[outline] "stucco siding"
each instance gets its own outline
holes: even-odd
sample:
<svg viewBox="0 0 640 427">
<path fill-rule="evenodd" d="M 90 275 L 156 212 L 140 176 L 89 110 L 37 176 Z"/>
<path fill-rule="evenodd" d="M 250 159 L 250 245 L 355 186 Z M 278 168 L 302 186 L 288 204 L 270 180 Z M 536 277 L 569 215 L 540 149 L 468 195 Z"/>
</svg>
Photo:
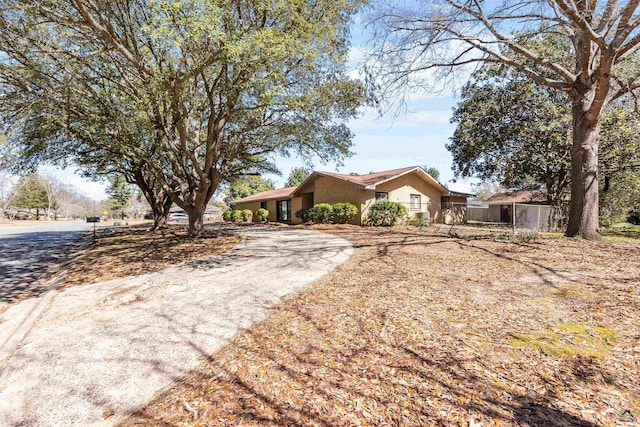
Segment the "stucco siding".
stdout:
<svg viewBox="0 0 640 427">
<path fill-rule="evenodd" d="M 406 207 L 409 214 L 414 214 L 420 212 L 430 212 L 432 220 L 440 216 L 441 199 L 442 195 L 439 189 L 431 185 L 415 174 L 411 173 L 384 183 L 377 186 L 375 192 L 387 192 L 389 201 L 402 203 Z M 420 195 L 420 202 L 421 204 L 419 209 L 411 209 L 410 204 L 412 194 Z"/>
</svg>

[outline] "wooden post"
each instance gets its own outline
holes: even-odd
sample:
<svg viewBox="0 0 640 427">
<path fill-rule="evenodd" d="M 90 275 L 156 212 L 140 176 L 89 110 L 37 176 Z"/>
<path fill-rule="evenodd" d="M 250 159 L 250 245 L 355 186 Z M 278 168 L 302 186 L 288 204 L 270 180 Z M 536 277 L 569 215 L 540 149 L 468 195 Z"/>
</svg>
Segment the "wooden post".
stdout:
<svg viewBox="0 0 640 427">
<path fill-rule="evenodd" d="M 541 205 L 538 205 L 538 210 L 537 227 L 538 232 L 540 229 L 540 221 L 541 209 Z"/>
<path fill-rule="evenodd" d="M 512 233 L 515 234 L 516 230 L 516 206 L 515 202 L 512 202 Z"/>
</svg>

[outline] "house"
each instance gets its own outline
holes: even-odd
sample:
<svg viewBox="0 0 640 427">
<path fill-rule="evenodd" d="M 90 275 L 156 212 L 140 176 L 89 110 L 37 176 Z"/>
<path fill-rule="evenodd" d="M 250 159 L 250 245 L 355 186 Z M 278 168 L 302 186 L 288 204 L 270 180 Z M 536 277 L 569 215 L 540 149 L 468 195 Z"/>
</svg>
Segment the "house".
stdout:
<svg viewBox="0 0 640 427">
<path fill-rule="evenodd" d="M 354 204 L 358 209 L 358 213 L 351 223 L 362 224 L 366 218 L 370 206 L 378 200 L 388 200 L 404 204 L 411 215 L 422 215 L 430 219 L 441 217 L 441 205 L 442 201 L 466 203 L 466 196 L 451 192 L 418 166 L 408 167 L 363 175 L 348 175 L 330 172 L 315 171 L 299 186 L 278 189 L 255 194 L 233 202 L 235 209 L 248 209 L 255 213 L 256 209 L 263 208 L 269 210 L 269 221 L 285 222 L 294 224 L 302 222 L 294 214 L 298 210 L 312 207 L 316 204 L 346 202 Z"/>
</svg>

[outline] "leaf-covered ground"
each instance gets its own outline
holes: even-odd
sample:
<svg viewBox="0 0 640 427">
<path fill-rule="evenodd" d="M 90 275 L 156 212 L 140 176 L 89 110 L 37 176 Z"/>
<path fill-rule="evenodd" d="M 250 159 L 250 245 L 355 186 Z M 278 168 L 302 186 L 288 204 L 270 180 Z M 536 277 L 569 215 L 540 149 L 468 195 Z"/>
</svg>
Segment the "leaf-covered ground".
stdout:
<svg viewBox="0 0 640 427">
<path fill-rule="evenodd" d="M 150 232 L 148 223 L 139 226 L 127 227 L 115 227 L 111 229 L 113 234 L 98 233 L 99 237 L 77 256 L 66 273 L 61 287 L 82 284 L 87 284 L 156 271 L 174 264 L 219 254 L 230 249 L 238 243 L 240 239 L 237 235 L 205 228 L 202 235 L 195 239 L 190 238 L 185 227 L 175 226 L 156 232 Z"/>
<path fill-rule="evenodd" d="M 344 264 L 309 287 L 305 292 L 285 299 L 264 321 L 236 336 L 234 341 L 122 424 L 127 425 L 171 425 L 415 426 L 442 425 L 613 426 L 621 423 L 621 413 L 628 408 L 637 418 L 640 413 L 640 250 L 636 240 L 619 244 L 563 239 L 540 239 L 527 243 L 496 239 L 495 235 L 459 237 L 410 229 L 384 229 L 337 226 L 316 228 L 348 238 L 357 247 L 354 255 Z"/>
</svg>

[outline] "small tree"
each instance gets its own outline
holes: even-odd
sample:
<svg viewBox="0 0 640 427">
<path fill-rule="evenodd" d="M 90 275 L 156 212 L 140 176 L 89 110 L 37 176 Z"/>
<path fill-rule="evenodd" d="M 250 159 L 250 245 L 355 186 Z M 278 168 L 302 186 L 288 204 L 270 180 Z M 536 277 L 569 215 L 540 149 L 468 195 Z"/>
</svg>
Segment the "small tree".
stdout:
<svg viewBox="0 0 640 427">
<path fill-rule="evenodd" d="M 40 214 L 39 213 L 40 209 L 47 209 L 50 205 L 51 201 L 48 195 L 44 180 L 36 174 L 31 174 L 22 178 L 16 187 L 16 191 L 13 197 L 13 204 L 16 208 L 29 209 L 27 210 L 36 209 L 36 219 L 39 219 Z"/>
<path fill-rule="evenodd" d="M 116 176 L 112 176 L 109 180 L 110 184 L 106 191 L 109 196 L 110 209 L 115 212 L 120 211 L 122 219 L 124 219 L 124 209 L 128 204 L 131 197 L 132 193 L 124 177 L 120 175 Z"/>
</svg>

